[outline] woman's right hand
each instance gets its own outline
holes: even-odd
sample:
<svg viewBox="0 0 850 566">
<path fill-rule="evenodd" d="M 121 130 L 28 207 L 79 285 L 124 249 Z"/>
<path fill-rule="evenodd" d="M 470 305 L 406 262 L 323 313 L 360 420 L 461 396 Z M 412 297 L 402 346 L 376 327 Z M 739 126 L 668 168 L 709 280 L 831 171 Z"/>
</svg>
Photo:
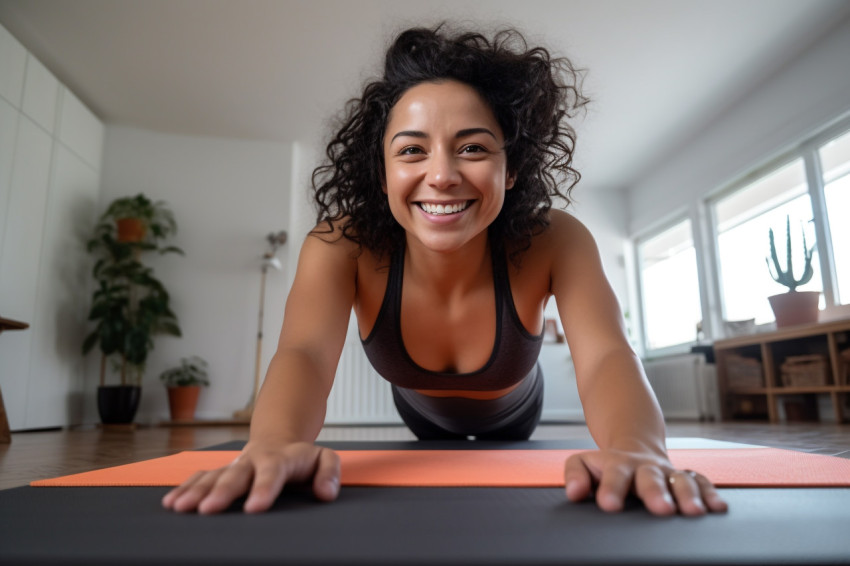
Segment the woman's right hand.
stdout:
<svg viewBox="0 0 850 566">
<path fill-rule="evenodd" d="M 337 497 L 340 485 L 340 459 L 334 451 L 305 442 L 271 446 L 249 442 L 237 459 L 227 466 L 215 470 L 198 472 L 167 494 L 162 501 L 163 507 L 179 512 L 197 511 L 202 514 L 209 514 L 225 511 L 238 497 L 248 494 L 243 510 L 248 514 L 268 511 L 287 483 L 312 481 L 313 492 L 320 501 L 333 501 Z"/>
</svg>

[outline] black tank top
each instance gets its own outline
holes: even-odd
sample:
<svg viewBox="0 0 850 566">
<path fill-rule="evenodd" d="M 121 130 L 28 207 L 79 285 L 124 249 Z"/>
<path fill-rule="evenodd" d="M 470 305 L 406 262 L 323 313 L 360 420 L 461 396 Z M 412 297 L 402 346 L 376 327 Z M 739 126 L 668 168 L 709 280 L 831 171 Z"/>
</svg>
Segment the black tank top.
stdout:
<svg viewBox="0 0 850 566">
<path fill-rule="evenodd" d="M 535 367 L 541 347 L 543 334 L 533 336 L 525 329 L 516 312 L 510 288 L 506 259 L 504 251 L 497 251 L 497 246 L 491 246 L 496 309 L 496 332 L 494 346 L 489 360 L 478 370 L 467 373 L 451 373 L 430 371 L 416 364 L 410 357 L 403 344 L 400 321 L 405 248 L 403 244 L 392 256 L 387 286 L 382 304 L 373 328 L 367 338 L 362 342 L 366 355 L 377 372 L 390 383 L 399 387 L 414 389 L 485 391 L 504 389 L 521 381 Z"/>
</svg>

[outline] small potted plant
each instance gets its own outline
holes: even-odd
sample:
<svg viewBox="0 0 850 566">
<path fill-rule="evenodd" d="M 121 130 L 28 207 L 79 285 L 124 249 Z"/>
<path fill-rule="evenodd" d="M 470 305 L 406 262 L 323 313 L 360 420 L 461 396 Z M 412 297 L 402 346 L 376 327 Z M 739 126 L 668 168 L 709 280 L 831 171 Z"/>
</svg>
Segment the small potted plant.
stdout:
<svg viewBox="0 0 850 566">
<path fill-rule="evenodd" d="M 207 376 L 207 364 L 205 360 L 197 356 L 182 358 L 179 366 L 164 371 L 159 377 L 167 388 L 168 393 L 171 421 L 193 421 L 201 388 L 210 385 Z"/>
<path fill-rule="evenodd" d="M 153 201 L 140 192 L 134 196 L 121 197 L 111 202 L 109 206 L 100 219 L 98 228 L 104 228 L 108 231 L 114 231 L 117 241 L 125 243 L 137 243 L 144 249 L 156 249 L 158 241 L 166 239 L 175 234 L 177 230 L 177 225 L 173 214 L 164 201 Z"/>
<path fill-rule="evenodd" d="M 786 215 L 786 265 L 783 271 L 777 252 L 773 229 L 769 230 L 770 255 L 766 260 L 770 274 L 775 281 L 788 288 L 788 292 L 767 297 L 775 314 L 777 328 L 781 327 L 818 322 L 818 304 L 820 292 L 814 291 L 797 291 L 797 287 L 804 285 L 812 279 L 813 273 L 812 260 L 815 246 L 808 247 L 806 239 L 805 230 L 802 230 L 803 271 L 799 278 L 794 276 L 790 217 Z"/>
</svg>

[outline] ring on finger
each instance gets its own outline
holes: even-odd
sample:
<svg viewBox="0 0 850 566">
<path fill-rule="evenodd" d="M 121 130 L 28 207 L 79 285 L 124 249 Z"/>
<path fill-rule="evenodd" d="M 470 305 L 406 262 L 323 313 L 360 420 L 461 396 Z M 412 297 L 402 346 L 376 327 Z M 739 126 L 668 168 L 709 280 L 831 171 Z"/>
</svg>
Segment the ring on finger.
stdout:
<svg viewBox="0 0 850 566">
<path fill-rule="evenodd" d="M 667 481 L 670 487 L 674 486 L 677 480 L 677 476 L 685 475 L 695 480 L 696 480 L 698 474 L 692 470 L 679 470 L 673 472 L 667 476 Z"/>
</svg>

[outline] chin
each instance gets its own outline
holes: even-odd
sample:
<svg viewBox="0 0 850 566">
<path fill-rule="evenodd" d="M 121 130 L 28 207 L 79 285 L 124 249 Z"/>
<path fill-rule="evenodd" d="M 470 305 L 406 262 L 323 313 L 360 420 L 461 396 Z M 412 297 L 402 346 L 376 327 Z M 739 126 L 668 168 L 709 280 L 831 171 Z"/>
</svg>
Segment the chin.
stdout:
<svg viewBox="0 0 850 566">
<path fill-rule="evenodd" d="M 460 250 L 470 243 L 470 239 L 466 238 L 436 236 L 428 238 L 421 238 L 415 237 L 420 244 L 429 251 L 442 254 L 450 254 Z"/>
</svg>

